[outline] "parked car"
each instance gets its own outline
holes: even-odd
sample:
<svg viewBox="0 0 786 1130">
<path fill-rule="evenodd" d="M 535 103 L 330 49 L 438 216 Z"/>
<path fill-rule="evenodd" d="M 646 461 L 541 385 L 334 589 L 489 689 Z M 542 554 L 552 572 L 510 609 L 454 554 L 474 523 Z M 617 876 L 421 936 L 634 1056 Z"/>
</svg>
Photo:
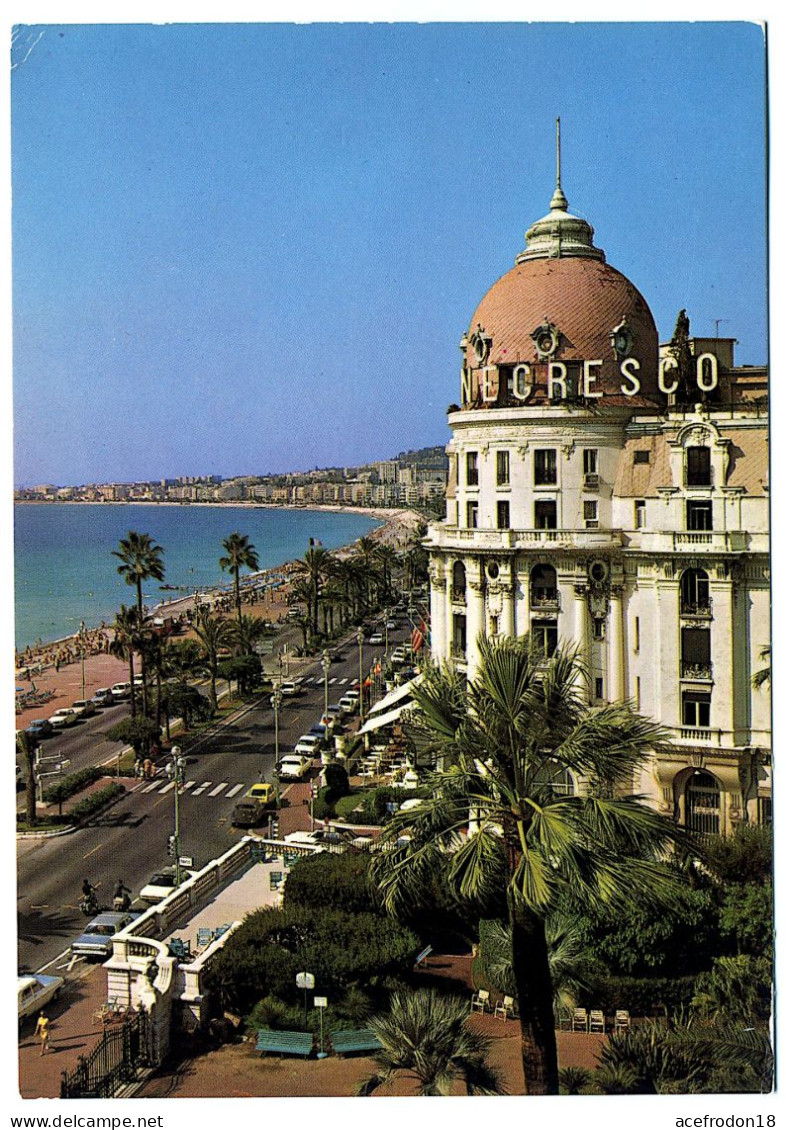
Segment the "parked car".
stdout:
<svg viewBox="0 0 786 1130">
<path fill-rule="evenodd" d="M 348 693 L 341 698 L 338 704 L 340 711 L 345 715 L 354 713 L 358 709 L 359 701 L 359 696 L 355 697 L 351 697 Z"/>
<path fill-rule="evenodd" d="M 112 938 L 139 916 L 139 912 L 102 912 L 90 921 L 83 932 L 71 945 L 72 952 L 80 956 L 108 958 L 112 951 Z"/>
<path fill-rule="evenodd" d="M 283 696 L 290 697 L 298 696 L 302 693 L 302 689 L 299 684 L 299 683 L 293 680 L 289 680 L 281 683 L 278 689 Z"/>
<path fill-rule="evenodd" d="M 278 771 L 280 778 L 302 779 L 313 766 L 313 760 L 310 756 L 291 754 L 285 756 L 279 764 Z"/>
<path fill-rule="evenodd" d="M 40 739 L 48 736 L 53 733 L 53 724 L 47 719 L 33 719 L 26 728 L 26 733 L 34 739 Z"/>
<path fill-rule="evenodd" d="M 235 806 L 230 822 L 237 827 L 252 827 L 261 822 L 264 817 L 275 806 L 275 789 L 272 784 L 264 783 L 259 783 L 252 786 Z"/>
<path fill-rule="evenodd" d="M 123 700 L 130 697 L 131 690 L 131 686 L 130 682 L 117 682 L 111 688 L 112 697 L 116 700 Z"/>
<path fill-rule="evenodd" d="M 309 733 L 300 737 L 294 748 L 294 754 L 304 756 L 311 759 L 317 756 L 322 746 L 323 739 L 319 734 Z"/>
<path fill-rule="evenodd" d="M 139 891 L 139 899 L 148 905 L 153 905 L 163 900 L 176 889 L 176 878 L 175 869 L 172 865 L 154 873 L 149 882 Z M 181 884 L 192 877 L 197 872 L 181 868 Z"/>
<path fill-rule="evenodd" d="M 112 692 L 109 688 L 99 688 L 92 697 L 91 701 L 96 707 L 101 708 L 109 706 L 114 704 L 115 698 Z"/>
<path fill-rule="evenodd" d="M 295 846 L 309 846 L 314 848 L 316 852 L 322 851 L 326 850 L 325 846 L 319 843 L 316 837 L 316 833 L 305 831 L 300 831 L 287 834 L 284 838 L 284 841 Z"/>
<path fill-rule="evenodd" d="M 77 700 L 72 703 L 72 708 L 76 713 L 79 718 L 93 716 L 96 712 L 96 707 L 90 700 L 86 700 Z"/>
<path fill-rule="evenodd" d="M 78 721 L 78 715 L 72 707 L 64 707 L 57 710 L 48 720 L 55 729 L 61 729 L 74 724 Z"/>
<path fill-rule="evenodd" d="M 368 638 L 368 643 L 373 646 L 384 645 L 384 635 L 378 631 L 376 631 Z"/>
<path fill-rule="evenodd" d="M 19 974 L 17 984 L 18 1006 L 18 1019 L 20 1027 L 25 1019 L 41 1010 L 53 1000 L 57 998 L 65 982 L 64 978 L 56 975 L 25 975 Z"/>
</svg>

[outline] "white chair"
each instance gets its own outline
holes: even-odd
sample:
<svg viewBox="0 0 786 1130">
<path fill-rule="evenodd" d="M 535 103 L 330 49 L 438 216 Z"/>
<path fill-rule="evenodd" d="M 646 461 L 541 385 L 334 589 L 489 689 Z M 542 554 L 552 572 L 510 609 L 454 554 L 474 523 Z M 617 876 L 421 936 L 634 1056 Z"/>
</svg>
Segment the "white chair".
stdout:
<svg viewBox="0 0 786 1130">
<path fill-rule="evenodd" d="M 494 1012 L 494 1017 L 499 1017 L 506 1021 L 509 1015 L 513 1014 L 514 1001 L 512 996 L 505 995 L 502 1002 L 496 1004 Z"/>
<path fill-rule="evenodd" d="M 481 989 L 473 996 L 471 1005 L 472 1011 L 486 1012 L 489 1008 L 489 1003 L 490 991 Z"/>
<path fill-rule="evenodd" d="M 584 1008 L 574 1008 L 572 1020 L 572 1031 L 588 1031 L 588 1019 L 587 1010 Z"/>
<path fill-rule="evenodd" d="M 589 1020 L 589 1032 L 605 1032 L 605 1018 L 602 1010 L 591 1010 Z"/>
<path fill-rule="evenodd" d="M 628 1010 L 615 1010 L 614 1027 L 616 1032 L 627 1031 L 630 1027 L 630 1015 Z"/>
</svg>

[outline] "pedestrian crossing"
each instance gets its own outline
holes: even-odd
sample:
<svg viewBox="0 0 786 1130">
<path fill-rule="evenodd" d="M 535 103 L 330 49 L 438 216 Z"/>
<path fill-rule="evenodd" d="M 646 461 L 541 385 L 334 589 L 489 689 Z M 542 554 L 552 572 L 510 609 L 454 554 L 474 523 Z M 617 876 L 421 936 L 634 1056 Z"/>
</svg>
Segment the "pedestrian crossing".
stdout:
<svg viewBox="0 0 786 1130">
<path fill-rule="evenodd" d="M 230 799 L 247 790 L 253 782 L 249 783 L 233 783 L 226 781 L 215 783 L 211 780 L 197 782 L 192 779 L 183 783 L 181 790 L 181 796 L 189 795 L 195 798 L 205 796 L 209 799 L 221 797 L 225 799 Z M 142 781 L 130 789 L 131 793 L 165 795 L 171 792 L 175 785 L 175 781 L 168 781 L 158 778 L 151 781 Z"/>
<path fill-rule="evenodd" d="M 324 686 L 324 678 L 317 675 L 311 675 L 303 678 L 301 682 L 301 686 L 314 685 Z M 328 686 L 334 685 L 343 686 L 352 680 L 348 677 L 333 677 L 328 680 Z"/>
</svg>

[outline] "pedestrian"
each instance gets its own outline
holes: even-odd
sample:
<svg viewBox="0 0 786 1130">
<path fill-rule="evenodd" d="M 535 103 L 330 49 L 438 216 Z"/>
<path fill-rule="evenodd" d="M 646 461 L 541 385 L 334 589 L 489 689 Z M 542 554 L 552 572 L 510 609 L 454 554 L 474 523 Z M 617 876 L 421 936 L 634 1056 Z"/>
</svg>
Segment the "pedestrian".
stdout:
<svg viewBox="0 0 786 1130">
<path fill-rule="evenodd" d="M 142 776 L 142 759 L 137 757 L 134 762 L 134 776 L 138 777 Z"/>
<path fill-rule="evenodd" d="M 153 762 L 148 758 L 144 760 L 143 767 L 143 774 L 145 778 L 150 778 L 154 776 L 153 767 Z"/>
<path fill-rule="evenodd" d="M 49 1034 L 50 1023 L 46 1014 L 43 1010 L 39 1015 L 36 1026 L 35 1035 L 40 1041 L 41 1047 L 41 1055 L 45 1054 L 48 1049 L 50 1032 Z"/>
</svg>

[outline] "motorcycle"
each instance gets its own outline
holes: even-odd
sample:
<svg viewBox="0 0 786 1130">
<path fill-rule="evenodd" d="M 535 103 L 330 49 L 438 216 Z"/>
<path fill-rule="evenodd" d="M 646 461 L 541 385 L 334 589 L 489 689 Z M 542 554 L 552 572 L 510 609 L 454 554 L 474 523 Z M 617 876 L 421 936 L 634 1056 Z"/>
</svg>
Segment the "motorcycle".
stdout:
<svg viewBox="0 0 786 1130">
<path fill-rule="evenodd" d="M 82 898 L 79 904 L 80 911 L 87 917 L 91 917 L 98 913 L 99 907 L 95 892 L 91 892 L 89 896 L 83 894 Z"/>
<path fill-rule="evenodd" d="M 130 907 L 131 903 L 130 896 L 127 894 L 113 896 L 113 907 L 115 912 L 120 913 L 127 911 Z"/>
</svg>

